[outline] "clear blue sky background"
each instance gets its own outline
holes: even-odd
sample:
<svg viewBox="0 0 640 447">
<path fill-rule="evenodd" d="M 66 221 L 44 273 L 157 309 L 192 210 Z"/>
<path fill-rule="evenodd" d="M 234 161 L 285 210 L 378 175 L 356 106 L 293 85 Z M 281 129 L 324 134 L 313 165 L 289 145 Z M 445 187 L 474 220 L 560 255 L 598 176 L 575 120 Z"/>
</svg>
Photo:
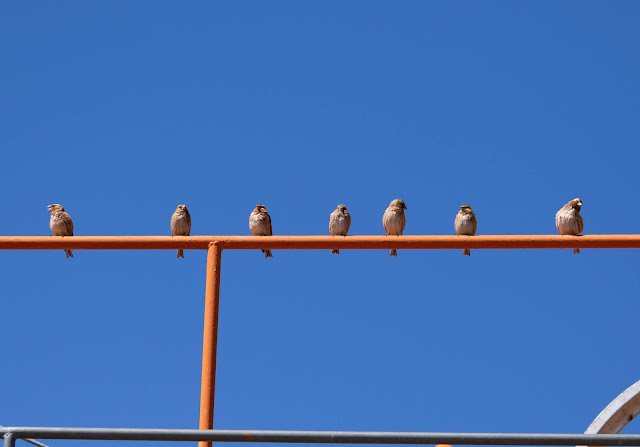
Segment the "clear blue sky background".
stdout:
<svg viewBox="0 0 640 447">
<path fill-rule="evenodd" d="M 639 2 L 376 2 L 269 2 L 5 2 L 0 14 L 0 135 L 4 216 L 0 228 L 3 235 L 49 235 L 47 204 L 62 203 L 74 219 L 77 235 L 166 235 L 176 204 L 187 203 L 193 218 L 192 234 L 248 235 L 248 215 L 258 202 L 268 206 L 276 235 L 328 234 L 328 214 L 344 202 L 353 216 L 351 234 L 382 234 L 381 216 L 391 199 L 402 198 L 408 204 L 406 234 L 451 234 L 458 206 L 470 202 L 479 218 L 478 234 L 555 234 L 554 215 L 570 198 L 582 197 L 586 234 L 640 233 L 638 198 L 640 41 Z M 327 251 L 278 251 L 267 261 L 259 251 L 224 252 L 222 265 L 216 427 L 231 429 L 286 429 L 529 432 L 583 432 L 603 407 L 640 377 L 637 336 L 640 285 L 639 250 L 555 250 L 473 251 L 470 259 L 458 251 L 400 251 L 397 260 L 384 251 L 343 251 L 338 257 Z M 187 250 L 185 260 L 176 260 L 174 251 L 76 251 L 74 260 L 57 251 L 2 251 L 0 414 L 1 425 L 198 428 L 206 253 Z M 52 440 L 54 446 L 79 444 Z"/>
</svg>

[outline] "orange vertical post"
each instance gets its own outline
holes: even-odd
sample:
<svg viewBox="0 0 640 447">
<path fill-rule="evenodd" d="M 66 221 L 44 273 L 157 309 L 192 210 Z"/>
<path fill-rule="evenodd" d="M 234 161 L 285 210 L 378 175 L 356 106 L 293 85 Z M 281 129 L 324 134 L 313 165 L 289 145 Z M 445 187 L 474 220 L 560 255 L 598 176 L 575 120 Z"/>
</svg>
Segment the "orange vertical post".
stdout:
<svg viewBox="0 0 640 447">
<path fill-rule="evenodd" d="M 221 254 L 222 250 L 220 242 L 211 242 L 208 247 L 205 298 L 205 310 L 203 344 L 201 397 L 199 429 L 204 430 L 213 428 L 217 345 L 220 280 Z M 211 447 L 211 442 L 199 441 L 199 447 Z"/>
</svg>

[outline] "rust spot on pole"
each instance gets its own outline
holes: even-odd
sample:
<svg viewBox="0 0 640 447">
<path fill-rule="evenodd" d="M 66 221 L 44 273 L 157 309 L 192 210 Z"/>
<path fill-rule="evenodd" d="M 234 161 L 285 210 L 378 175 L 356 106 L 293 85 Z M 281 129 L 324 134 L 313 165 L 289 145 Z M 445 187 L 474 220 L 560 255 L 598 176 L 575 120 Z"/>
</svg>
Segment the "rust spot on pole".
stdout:
<svg viewBox="0 0 640 447">
<path fill-rule="evenodd" d="M 205 309 L 203 341 L 202 374 L 200 416 L 199 429 L 204 430 L 213 428 L 217 347 L 219 298 L 221 257 L 222 248 L 218 242 L 211 242 L 208 247 L 205 299 Z M 210 447 L 212 442 L 199 441 L 199 447 Z"/>
</svg>

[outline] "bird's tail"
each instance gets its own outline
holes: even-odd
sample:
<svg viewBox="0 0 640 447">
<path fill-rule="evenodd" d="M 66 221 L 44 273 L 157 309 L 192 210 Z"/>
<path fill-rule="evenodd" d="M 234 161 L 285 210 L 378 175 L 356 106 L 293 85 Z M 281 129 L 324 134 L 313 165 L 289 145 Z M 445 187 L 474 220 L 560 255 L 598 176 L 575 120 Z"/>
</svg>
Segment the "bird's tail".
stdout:
<svg viewBox="0 0 640 447">
<path fill-rule="evenodd" d="M 263 250 L 261 251 L 265 254 L 265 258 L 273 257 L 270 249 L 265 249 L 267 250 Z"/>
<path fill-rule="evenodd" d="M 72 251 L 70 250 L 65 250 L 66 256 L 66 258 L 73 257 L 74 257 Z"/>
<path fill-rule="evenodd" d="M 574 247 L 573 252 L 574 254 L 578 254 L 580 253 L 579 249 L 575 248 Z"/>
<path fill-rule="evenodd" d="M 397 257 L 397 253 L 396 249 L 391 249 L 390 252 L 390 256 L 392 256 Z"/>
<path fill-rule="evenodd" d="M 339 249 L 333 249 L 331 253 L 339 254 Z"/>
<path fill-rule="evenodd" d="M 463 256 L 471 256 L 470 249 L 463 249 Z"/>
<path fill-rule="evenodd" d="M 180 258 L 184 258 L 184 253 L 183 249 L 178 249 L 177 252 L 177 256 L 175 257 Z"/>
</svg>

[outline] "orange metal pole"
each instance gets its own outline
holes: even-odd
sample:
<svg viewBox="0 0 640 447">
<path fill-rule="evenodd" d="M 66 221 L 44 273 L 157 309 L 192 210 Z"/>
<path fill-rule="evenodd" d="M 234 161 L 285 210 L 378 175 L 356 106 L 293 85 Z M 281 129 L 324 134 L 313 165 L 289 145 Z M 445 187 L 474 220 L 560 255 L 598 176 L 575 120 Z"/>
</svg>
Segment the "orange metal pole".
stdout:
<svg viewBox="0 0 640 447">
<path fill-rule="evenodd" d="M 0 249 L 59 249 L 63 248 L 78 249 L 96 249 L 100 250 L 107 249 L 121 250 L 132 249 L 175 249 L 179 248 L 188 249 L 208 249 L 209 243 L 215 240 L 216 236 L 99 236 L 6 236 L 0 238 Z"/>
<path fill-rule="evenodd" d="M 207 270 L 205 296 L 205 310 L 203 344 L 202 371 L 200 414 L 199 430 L 213 429 L 216 366 L 218 323 L 221 256 L 222 248 L 218 242 L 211 242 L 208 247 L 207 262 Z M 200 441 L 198 447 L 210 447 L 212 442 Z"/>
<path fill-rule="evenodd" d="M 334 249 L 388 249 L 392 248 L 405 249 L 535 249 L 585 248 L 640 248 L 640 235 L 597 235 L 575 236 L 547 235 L 492 235 L 470 236 L 445 235 L 415 236 L 411 235 L 399 236 L 381 236 L 355 236 L 339 237 L 329 236 L 271 236 L 267 237 L 223 236 L 216 236 L 216 240 L 220 242 L 224 249 Z"/>
<path fill-rule="evenodd" d="M 640 248 L 640 234 L 628 235 L 595 235 L 573 236 L 549 235 L 489 235 L 467 236 L 446 235 L 362 236 L 335 237 L 331 236 L 195 236 L 76 236 L 68 237 L 46 236 L 12 236 L 0 237 L 0 250 L 25 249 L 174 249 L 208 249 L 210 242 L 219 242 L 221 249 L 333 249 L 387 249 L 391 248 L 406 249 L 554 249 L 581 248 Z"/>
<path fill-rule="evenodd" d="M 580 236 L 540 235 L 420 236 L 353 236 L 343 237 L 321 236 L 272 236 L 264 237 L 242 236 L 82 236 L 61 237 L 53 236 L 10 236 L 0 237 L 0 250 L 51 249 L 178 249 L 208 249 L 205 301 L 200 419 L 199 429 L 213 429 L 217 343 L 221 253 L 223 249 L 391 249 L 541 249 L 596 248 L 640 248 L 640 234 L 626 235 L 590 235 Z M 211 447 L 211 442 L 200 442 L 198 447 Z"/>
</svg>

